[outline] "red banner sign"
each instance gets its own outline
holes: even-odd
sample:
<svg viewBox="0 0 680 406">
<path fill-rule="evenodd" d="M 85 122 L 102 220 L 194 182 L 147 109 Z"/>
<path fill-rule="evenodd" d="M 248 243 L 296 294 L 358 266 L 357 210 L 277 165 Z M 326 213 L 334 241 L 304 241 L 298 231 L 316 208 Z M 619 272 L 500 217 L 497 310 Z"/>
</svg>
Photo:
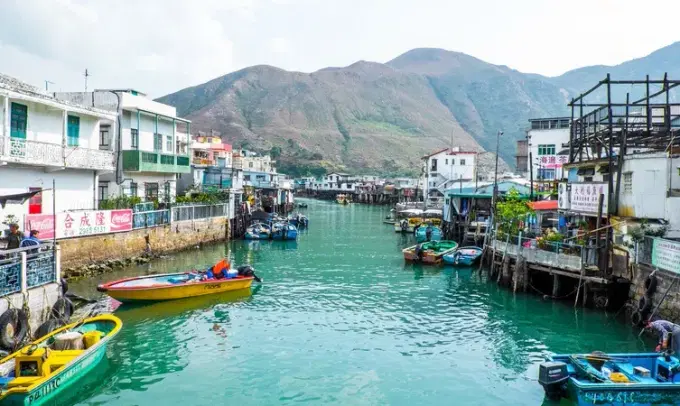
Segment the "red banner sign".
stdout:
<svg viewBox="0 0 680 406">
<path fill-rule="evenodd" d="M 65 212 L 56 214 L 56 238 L 60 239 L 119 232 L 132 230 L 133 220 L 132 210 L 126 210 L 108 210 Z M 55 232 L 55 217 L 51 214 L 41 214 L 37 215 L 26 215 L 24 227 L 26 231 L 35 230 L 39 230 L 39 239 L 50 239 L 54 238 Z"/>
</svg>

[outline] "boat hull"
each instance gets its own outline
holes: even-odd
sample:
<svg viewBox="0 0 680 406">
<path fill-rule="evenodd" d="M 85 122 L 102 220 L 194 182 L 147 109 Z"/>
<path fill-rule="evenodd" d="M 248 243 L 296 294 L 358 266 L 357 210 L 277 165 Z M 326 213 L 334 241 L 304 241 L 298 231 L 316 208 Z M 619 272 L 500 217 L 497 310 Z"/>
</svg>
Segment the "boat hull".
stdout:
<svg viewBox="0 0 680 406">
<path fill-rule="evenodd" d="M 173 285 L 133 287 L 107 287 L 107 285 L 100 286 L 98 290 L 102 291 L 111 297 L 122 302 L 164 301 L 213 294 L 251 288 L 253 277 L 240 277 L 239 278 L 223 279 L 218 280 L 212 279 L 204 281 Z M 109 283 L 108 285 L 112 285 L 122 281 Z"/>
<path fill-rule="evenodd" d="M 458 249 L 454 252 L 446 255 L 443 258 L 443 262 L 448 265 L 459 266 L 471 266 L 476 264 L 480 261 L 482 253 L 482 249 L 477 247 L 463 247 Z"/>
<path fill-rule="evenodd" d="M 108 342 L 119 332 L 123 324 L 116 318 L 115 326 L 111 332 L 98 343 L 87 350 L 77 358 L 63 367 L 43 382 L 26 392 L 11 393 L 13 389 L 9 390 L 4 397 L 0 395 L 0 405 L 13 405 L 31 406 L 51 404 L 82 378 L 86 377 L 105 357 Z M 53 332 L 49 335 L 33 342 L 35 344 L 44 341 L 49 337 L 71 328 L 80 323 L 73 323 Z M 96 321 L 97 319 L 113 323 L 111 315 L 104 315 L 85 320 L 81 323 L 86 324 L 92 320 Z"/>
<path fill-rule="evenodd" d="M 258 234 L 247 232 L 246 232 L 244 236 L 245 239 L 250 240 L 266 240 L 270 239 L 270 235 L 262 233 Z"/>
<path fill-rule="evenodd" d="M 442 263 L 443 256 L 453 252 L 458 248 L 456 242 L 444 241 L 452 246 L 450 248 L 439 251 L 427 249 L 427 244 L 437 244 L 437 242 L 422 244 L 425 248 L 422 254 L 422 258 L 419 258 L 416 252 L 417 245 L 402 250 L 405 262 L 420 262 L 429 265 L 437 265 Z"/>
</svg>

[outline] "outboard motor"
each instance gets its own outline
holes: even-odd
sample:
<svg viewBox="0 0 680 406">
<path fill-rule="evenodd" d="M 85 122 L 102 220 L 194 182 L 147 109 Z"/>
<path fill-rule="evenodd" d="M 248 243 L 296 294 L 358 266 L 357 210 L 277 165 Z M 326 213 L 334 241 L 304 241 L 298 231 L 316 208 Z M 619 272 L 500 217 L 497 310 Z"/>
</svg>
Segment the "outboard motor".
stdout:
<svg viewBox="0 0 680 406">
<path fill-rule="evenodd" d="M 548 361 L 540 364 L 539 369 L 539 382 L 543 387 L 547 398 L 551 400 L 558 400 L 565 395 L 565 384 L 569 377 L 567 370 L 567 366 L 564 362 L 554 361 Z"/>
<path fill-rule="evenodd" d="M 254 270 L 252 266 L 248 265 L 242 265 L 237 268 L 238 274 L 240 276 L 244 276 L 248 277 L 254 275 Z"/>
</svg>

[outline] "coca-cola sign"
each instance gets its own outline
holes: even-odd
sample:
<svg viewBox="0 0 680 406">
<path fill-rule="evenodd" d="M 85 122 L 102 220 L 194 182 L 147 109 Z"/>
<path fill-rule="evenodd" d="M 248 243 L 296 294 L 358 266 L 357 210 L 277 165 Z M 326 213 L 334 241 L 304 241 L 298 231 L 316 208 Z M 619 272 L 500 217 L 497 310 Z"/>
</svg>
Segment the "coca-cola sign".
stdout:
<svg viewBox="0 0 680 406">
<path fill-rule="evenodd" d="M 26 230 L 35 230 L 39 231 L 39 238 L 44 239 L 50 239 L 54 238 L 56 230 L 56 238 L 59 239 L 127 231 L 132 229 L 133 218 L 132 210 L 94 210 L 92 211 L 85 211 L 65 212 L 59 213 L 55 216 L 51 214 L 27 215 L 25 219 L 25 226 Z"/>
</svg>

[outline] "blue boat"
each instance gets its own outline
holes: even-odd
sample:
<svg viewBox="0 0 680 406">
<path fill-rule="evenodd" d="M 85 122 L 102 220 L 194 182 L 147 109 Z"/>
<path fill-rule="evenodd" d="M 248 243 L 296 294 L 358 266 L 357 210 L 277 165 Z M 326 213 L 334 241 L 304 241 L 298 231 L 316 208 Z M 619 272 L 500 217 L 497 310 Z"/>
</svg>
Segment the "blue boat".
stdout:
<svg viewBox="0 0 680 406">
<path fill-rule="evenodd" d="M 308 225 L 309 221 L 307 217 L 299 213 L 292 215 L 287 219 L 289 223 L 294 225 L 300 229 L 302 228 L 306 228 Z"/>
<path fill-rule="evenodd" d="M 462 247 L 451 253 L 443 256 L 443 262 L 448 265 L 461 266 L 470 266 L 476 264 L 480 259 L 483 253 L 483 249 L 478 247 L 472 246 L 467 247 Z"/>
<path fill-rule="evenodd" d="M 415 234 L 416 240 L 418 243 L 427 241 L 427 225 L 421 225 L 416 229 Z M 431 226 L 431 232 L 430 241 L 440 241 L 443 235 L 442 231 L 439 227 Z"/>
<path fill-rule="evenodd" d="M 298 232 L 297 228 L 293 225 L 289 223 L 285 222 L 286 223 L 275 223 L 272 227 L 272 239 L 277 240 L 296 240 Z"/>
<path fill-rule="evenodd" d="M 249 226 L 246 230 L 244 238 L 248 240 L 267 240 L 271 238 L 271 228 L 267 225 L 259 222 L 255 222 Z"/>
<path fill-rule="evenodd" d="M 605 404 L 610 405 L 668 405 L 677 404 L 680 400 L 680 361 L 675 355 L 655 353 L 639 353 L 607 354 L 596 352 L 591 354 L 571 355 L 554 355 L 539 366 L 539 383 L 543 386 L 547 399 L 558 400 L 563 397 L 568 398 L 579 405 Z"/>
</svg>

